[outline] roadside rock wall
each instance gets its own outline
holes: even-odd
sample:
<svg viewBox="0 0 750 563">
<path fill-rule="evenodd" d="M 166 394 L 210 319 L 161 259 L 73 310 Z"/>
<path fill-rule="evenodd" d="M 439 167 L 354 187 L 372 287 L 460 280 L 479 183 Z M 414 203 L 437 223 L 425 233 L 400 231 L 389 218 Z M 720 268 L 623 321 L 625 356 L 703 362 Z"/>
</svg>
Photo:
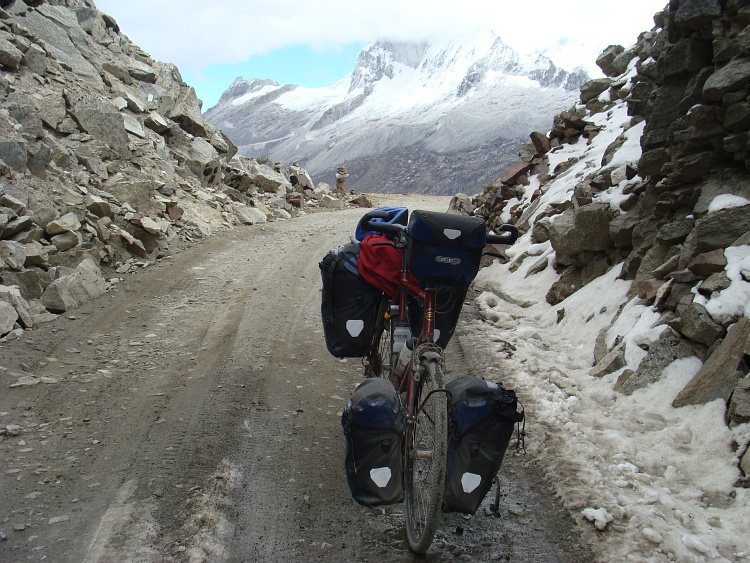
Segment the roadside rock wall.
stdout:
<svg viewBox="0 0 750 563">
<path fill-rule="evenodd" d="M 485 218 L 491 228 L 509 221 L 531 236 L 532 243 L 550 243 L 559 280 L 551 287 L 546 300 L 555 306 L 615 265 L 622 264 L 621 278 L 633 280 L 630 297 L 661 314 L 662 338 L 652 346 L 637 370 L 626 370 L 623 343 L 605 344 L 606 329 L 596 342 L 594 376 L 622 370 L 614 389 L 628 394 L 660 379 L 663 368 L 677 358 L 696 355 L 704 361 L 704 367 L 673 403 L 675 407 L 721 399 L 727 403 L 727 422 L 732 426 L 749 420 L 747 408 L 750 365 L 749 310 L 746 303 L 726 303 L 729 291 L 750 294 L 750 267 L 745 258 L 750 236 L 750 0 L 672 0 L 653 18 L 657 27 L 640 35 L 634 47 L 610 46 L 596 61 L 607 77 L 590 81 L 581 88 L 580 103 L 557 116 L 548 135 L 535 131 L 519 151 L 519 160 L 474 200 L 476 214 Z M 608 119 L 625 104 L 630 121 L 623 124 L 621 134 L 606 148 L 600 161 L 583 168 L 578 157 L 561 162 L 552 156 L 566 145 L 593 144 L 602 130 L 602 115 Z M 544 197 L 557 178 L 562 178 L 573 167 L 580 171 L 570 181 L 569 198 L 550 201 Z M 640 153 L 632 159 L 615 158 L 639 126 Z M 530 273 L 546 270 L 547 259 Z M 521 256 L 510 265 L 514 269 L 525 256 Z"/>
<path fill-rule="evenodd" d="M 236 155 L 237 149 L 225 134 L 201 118 L 201 102 L 174 65 L 155 61 L 122 33 L 116 21 L 87 0 L 54 0 L 29 2 L 10 0 L 1 3 L 0 14 L 0 285 L 19 289 L 13 312 L 6 307 L 0 338 L 14 328 L 18 331 L 80 302 L 63 296 L 61 278 L 90 279 L 92 274 L 75 275 L 81 263 L 90 259 L 101 279 L 100 269 L 119 275 L 220 229 L 292 217 L 317 208 L 320 198 L 328 208 L 347 205 L 345 194 L 331 194 L 326 184 L 316 187 L 304 169 Z M 84 284 L 78 293 L 82 296 L 96 295 Z M 51 286 L 57 294 L 44 296 Z"/>
</svg>

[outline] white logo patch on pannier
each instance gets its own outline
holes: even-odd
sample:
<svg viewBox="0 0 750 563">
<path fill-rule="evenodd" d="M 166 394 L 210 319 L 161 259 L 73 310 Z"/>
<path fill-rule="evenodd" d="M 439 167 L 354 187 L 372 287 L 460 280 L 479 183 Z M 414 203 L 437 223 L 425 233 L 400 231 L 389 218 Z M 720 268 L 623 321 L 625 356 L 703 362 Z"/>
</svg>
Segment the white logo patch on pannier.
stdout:
<svg viewBox="0 0 750 563">
<path fill-rule="evenodd" d="M 481 483 L 481 476 L 479 475 L 467 472 L 468 473 L 464 473 L 461 480 L 463 491 L 468 494 L 474 491 Z"/>
<path fill-rule="evenodd" d="M 346 328 L 348 333 L 354 338 L 358 337 L 364 328 L 365 324 L 363 320 L 348 320 L 346 323 Z"/>
<path fill-rule="evenodd" d="M 370 476 L 374 483 L 380 488 L 385 488 L 388 484 L 391 478 L 392 474 L 390 467 L 382 467 L 380 468 L 374 468 L 370 470 Z"/>
<path fill-rule="evenodd" d="M 435 261 L 439 263 L 444 263 L 452 265 L 460 265 L 461 263 L 461 259 L 459 258 L 454 257 L 436 256 Z"/>
<path fill-rule="evenodd" d="M 443 230 L 444 234 L 448 239 L 453 240 L 461 236 L 462 232 L 459 230 L 447 228 Z"/>
</svg>

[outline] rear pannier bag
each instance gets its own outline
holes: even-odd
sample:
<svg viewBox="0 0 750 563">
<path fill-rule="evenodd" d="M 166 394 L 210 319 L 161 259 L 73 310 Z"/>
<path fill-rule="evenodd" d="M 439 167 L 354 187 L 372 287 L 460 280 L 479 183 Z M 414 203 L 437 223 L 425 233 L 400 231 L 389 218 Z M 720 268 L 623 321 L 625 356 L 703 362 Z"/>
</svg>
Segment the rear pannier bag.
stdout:
<svg viewBox="0 0 750 563">
<path fill-rule="evenodd" d="M 382 293 L 372 286 L 359 275 L 357 264 L 359 252 L 359 243 L 350 243 L 328 253 L 320 263 L 323 288 L 322 293 L 321 313 L 325 339 L 328 350 L 333 356 L 341 358 L 350 357 L 362 357 L 367 354 L 372 343 L 377 317 L 377 311 Z"/>
<path fill-rule="evenodd" d="M 515 424 L 523 419 L 523 412 L 517 412 L 517 400 L 514 391 L 504 389 L 498 385 L 472 376 L 465 376 L 449 382 L 446 388 L 450 393 L 448 451 L 443 509 L 447 512 L 459 512 L 467 514 L 474 514 L 492 485 L 493 480 L 499 469 L 513 432 Z"/>
<path fill-rule="evenodd" d="M 477 274 L 486 237 L 485 222 L 482 218 L 443 213 L 417 210 L 412 213 L 408 226 L 411 237 L 407 258 L 412 273 L 422 281 L 432 281 L 444 284 L 469 284 Z"/>
<path fill-rule="evenodd" d="M 369 378 L 358 386 L 342 413 L 342 423 L 346 440 L 345 466 L 348 485 L 355 501 L 366 506 L 374 506 L 397 503 L 403 501 L 403 470 L 402 445 L 406 423 L 404 410 L 398 392 L 389 380 L 382 378 Z"/>
</svg>

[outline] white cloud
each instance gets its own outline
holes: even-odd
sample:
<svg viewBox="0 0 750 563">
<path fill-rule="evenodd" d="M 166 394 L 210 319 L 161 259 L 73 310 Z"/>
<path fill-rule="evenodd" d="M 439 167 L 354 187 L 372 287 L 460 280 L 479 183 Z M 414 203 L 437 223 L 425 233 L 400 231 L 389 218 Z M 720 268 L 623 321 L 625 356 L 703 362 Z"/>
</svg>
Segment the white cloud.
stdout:
<svg viewBox="0 0 750 563">
<path fill-rule="evenodd" d="M 319 51 L 332 50 L 343 45 L 385 37 L 398 40 L 419 40 L 439 36 L 462 34 L 481 26 L 494 28 L 505 42 L 524 54 L 543 52 L 563 66 L 569 67 L 581 64 L 591 68 L 596 55 L 609 44 L 618 43 L 628 46 L 635 42 L 639 33 L 653 27 L 652 15 L 666 4 L 665 0 L 631 0 L 626 7 L 599 0 L 538 0 L 531 2 L 500 0 L 381 0 L 377 3 L 342 0 L 212 0 L 98 0 L 98 9 L 116 18 L 124 33 L 157 59 L 174 63 L 184 70 L 198 69 L 214 63 L 239 63 L 254 55 L 266 53 L 286 46 L 307 45 Z"/>
</svg>

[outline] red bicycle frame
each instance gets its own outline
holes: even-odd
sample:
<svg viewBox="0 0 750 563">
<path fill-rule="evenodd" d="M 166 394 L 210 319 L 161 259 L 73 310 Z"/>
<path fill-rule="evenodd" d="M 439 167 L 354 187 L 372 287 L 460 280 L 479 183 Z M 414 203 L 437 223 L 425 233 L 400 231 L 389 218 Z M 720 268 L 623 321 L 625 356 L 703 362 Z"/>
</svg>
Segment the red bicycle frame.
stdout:
<svg viewBox="0 0 750 563">
<path fill-rule="evenodd" d="M 390 303 L 398 305 L 398 322 L 408 322 L 407 311 L 407 296 L 413 296 L 423 305 L 423 316 L 422 331 L 414 348 L 414 353 L 416 353 L 420 345 L 426 342 L 433 342 L 435 322 L 436 300 L 436 291 L 434 287 L 423 290 L 419 289 L 415 290 L 410 283 L 411 277 L 405 264 L 401 273 L 401 281 Z M 414 406 L 412 402 L 415 380 L 413 376 L 410 362 L 402 376 L 395 376 L 394 384 L 399 392 L 406 392 L 408 414 L 412 417 Z"/>
</svg>

